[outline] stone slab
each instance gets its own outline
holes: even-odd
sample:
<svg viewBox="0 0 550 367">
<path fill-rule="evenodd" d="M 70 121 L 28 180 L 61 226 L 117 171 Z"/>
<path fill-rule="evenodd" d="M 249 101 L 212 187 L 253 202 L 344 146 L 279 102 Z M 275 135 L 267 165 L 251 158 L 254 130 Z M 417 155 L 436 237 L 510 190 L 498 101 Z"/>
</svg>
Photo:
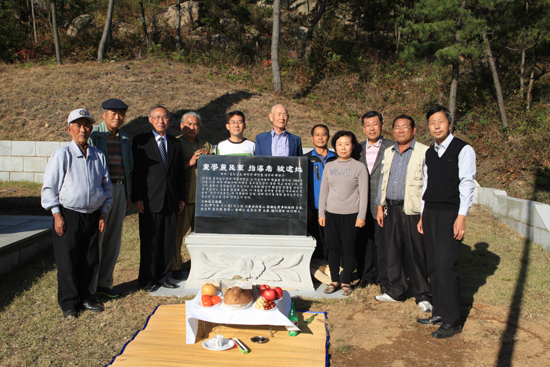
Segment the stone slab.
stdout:
<svg viewBox="0 0 550 367">
<path fill-rule="evenodd" d="M 12 141 L 10 141 L 0 140 L 0 156 L 9 156 L 11 155 L 11 151 Z"/>
<path fill-rule="evenodd" d="M 9 181 L 10 176 L 9 172 L 0 172 L 0 181 Z"/>
<path fill-rule="evenodd" d="M 23 170 L 23 157 L 5 156 L 7 157 L 2 157 L 0 160 L 0 171 L 7 172 L 22 172 Z"/>
<path fill-rule="evenodd" d="M 10 172 L 10 181 L 28 181 L 32 182 L 34 179 L 34 174 L 31 172 Z"/>
<path fill-rule="evenodd" d="M 198 234 L 193 232 L 186 237 L 185 242 L 191 257 L 191 270 L 186 285 L 190 287 L 200 287 L 204 283 L 212 280 L 227 279 L 239 274 L 242 278 L 258 283 L 276 284 L 283 288 L 303 290 L 314 290 L 310 272 L 310 261 L 317 242 L 311 237 L 295 236 L 239 235 L 215 234 Z"/>
<path fill-rule="evenodd" d="M 35 147 L 36 145 L 34 141 L 12 141 L 12 150 L 11 154 L 15 156 L 35 156 L 36 152 Z"/>
<path fill-rule="evenodd" d="M 27 172 L 38 172 L 42 173 L 46 170 L 45 169 L 47 162 L 47 157 L 24 157 L 23 163 L 24 171 Z"/>
<path fill-rule="evenodd" d="M 53 153 L 53 152 L 59 148 L 59 142 L 36 142 L 36 156 L 45 157 L 50 157 Z"/>
<path fill-rule="evenodd" d="M 34 182 L 37 183 L 43 183 L 44 173 L 34 173 Z"/>
</svg>

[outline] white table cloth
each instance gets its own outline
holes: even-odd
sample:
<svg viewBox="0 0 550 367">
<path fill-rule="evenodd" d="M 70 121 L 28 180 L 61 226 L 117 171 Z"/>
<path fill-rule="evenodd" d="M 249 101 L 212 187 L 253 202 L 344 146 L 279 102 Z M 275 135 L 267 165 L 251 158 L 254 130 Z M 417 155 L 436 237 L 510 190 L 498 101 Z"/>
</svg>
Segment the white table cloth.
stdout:
<svg viewBox="0 0 550 367">
<path fill-rule="evenodd" d="M 199 326 L 199 320 L 207 321 L 216 324 L 258 325 L 284 326 L 290 331 L 301 331 L 288 318 L 287 316 L 291 306 L 291 298 L 288 292 L 284 290 L 282 300 L 278 301 L 278 310 L 264 311 L 256 309 L 253 304 L 249 308 L 242 310 L 232 310 L 227 308 L 222 305 L 215 307 L 201 307 L 198 303 L 202 296 L 201 291 L 194 299 L 185 302 L 186 306 L 186 344 L 195 344 Z"/>
</svg>

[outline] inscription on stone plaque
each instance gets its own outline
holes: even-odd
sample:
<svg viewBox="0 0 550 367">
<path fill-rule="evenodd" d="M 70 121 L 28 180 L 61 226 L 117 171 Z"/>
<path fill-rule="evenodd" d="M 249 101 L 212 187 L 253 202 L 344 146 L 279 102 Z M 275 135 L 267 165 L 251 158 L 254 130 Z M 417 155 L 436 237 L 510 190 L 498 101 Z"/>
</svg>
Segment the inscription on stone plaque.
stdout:
<svg viewBox="0 0 550 367">
<path fill-rule="evenodd" d="M 307 173 L 308 166 L 306 157 L 226 156 L 200 156 L 197 168 L 197 197 L 195 207 L 195 233 L 289 235 L 306 235 L 307 205 Z"/>
</svg>

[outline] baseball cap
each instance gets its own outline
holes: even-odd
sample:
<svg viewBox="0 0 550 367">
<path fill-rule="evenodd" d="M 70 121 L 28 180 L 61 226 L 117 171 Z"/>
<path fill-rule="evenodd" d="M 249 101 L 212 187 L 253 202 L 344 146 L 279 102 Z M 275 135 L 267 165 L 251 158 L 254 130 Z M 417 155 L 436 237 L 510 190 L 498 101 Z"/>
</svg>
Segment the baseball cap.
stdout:
<svg viewBox="0 0 550 367">
<path fill-rule="evenodd" d="M 92 118 L 87 110 L 81 108 L 79 109 L 74 110 L 69 114 L 68 121 L 68 125 L 72 122 L 81 118 L 85 118 L 87 119 L 93 124 L 96 122 L 94 118 Z"/>
</svg>

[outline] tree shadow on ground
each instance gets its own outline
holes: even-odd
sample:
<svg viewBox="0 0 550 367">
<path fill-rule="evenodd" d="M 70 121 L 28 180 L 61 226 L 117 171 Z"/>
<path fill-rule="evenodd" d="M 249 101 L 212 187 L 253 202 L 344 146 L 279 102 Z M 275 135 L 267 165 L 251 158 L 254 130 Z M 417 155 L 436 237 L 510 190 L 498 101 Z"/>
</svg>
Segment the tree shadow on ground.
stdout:
<svg viewBox="0 0 550 367">
<path fill-rule="evenodd" d="M 249 99 L 257 94 L 243 91 L 232 93 L 223 94 L 195 111 L 201 116 L 202 120 L 201 130 L 199 136 L 212 144 L 216 144 L 220 141 L 226 139 L 229 135 L 225 127 L 226 119 L 226 115 L 232 106 L 243 100 Z M 140 116 L 126 123 L 122 129 L 132 138 L 137 135 L 151 130 L 150 124 L 147 116 Z M 179 128 L 181 117 L 192 109 L 180 109 L 175 111 L 171 111 L 170 121 L 168 133 L 175 136 L 181 135 L 180 126 Z"/>
<path fill-rule="evenodd" d="M 28 261 L 14 269 L 9 273 L 0 275 L 0 312 L 4 310 L 14 299 L 32 288 L 39 279 L 47 273 L 55 269 L 54 251 L 52 247 L 39 252 Z"/>
<path fill-rule="evenodd" d="M 480 242 L 475 244 L 473 251 L 468 245 L 461 244 L 459 259 L 460 282 L 461 296 L 461 314 L 465 323 L 473 304 L 475 295 L 482 286 L 486 284 L 487 278 L 494 274 L 500 263 L 500 257 L 494 253 L 488 250 L 489 244 L 485 242 Z"/>
</svg>

